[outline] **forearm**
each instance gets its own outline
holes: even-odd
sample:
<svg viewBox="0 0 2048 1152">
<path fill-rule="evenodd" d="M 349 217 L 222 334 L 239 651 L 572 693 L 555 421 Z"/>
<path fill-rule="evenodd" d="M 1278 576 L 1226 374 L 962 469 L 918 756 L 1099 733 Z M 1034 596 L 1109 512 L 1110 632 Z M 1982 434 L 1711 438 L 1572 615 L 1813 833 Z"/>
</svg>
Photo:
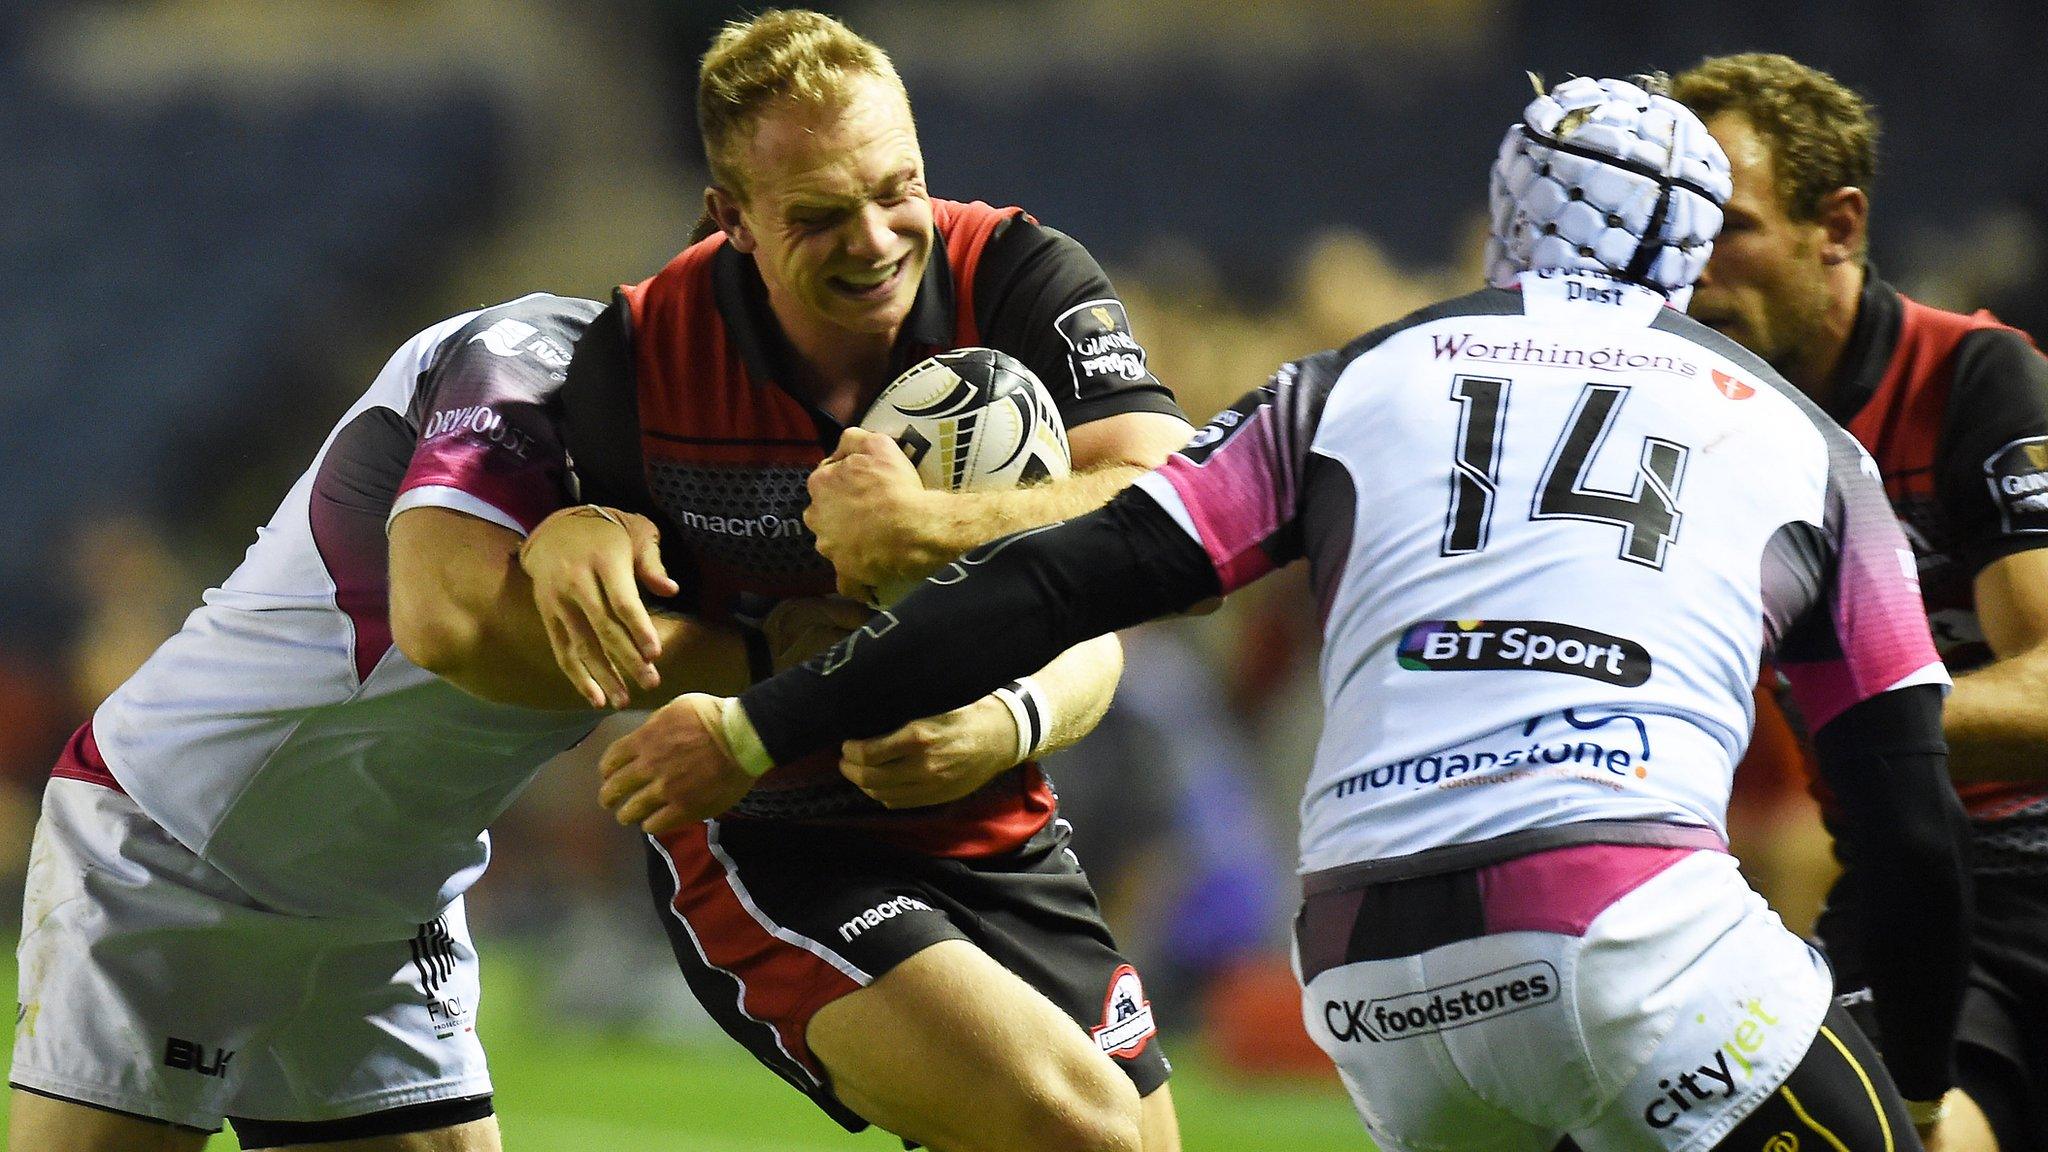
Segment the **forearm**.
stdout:
<svg viewBox="0 0 2048 1152">
<path fill-rule="evenodd" d="M 533 600 L 531 584 L 518 564 L 519 535 L 507 528 L 443 508 L 416 508 L 399 515 L 390 525 L 388 616 L 394 643 L 412 662 L 483 700 L 537 709 L 580 710 L 591 707 L 558 669 Z"/>
<path fill-rule="evenodd" d="M 497 703 L 540 709 L 579 710 L 592 706 L 560 670 L 536 603 L 533 584 L 518 562 L 519 534 L 496 524 L 440 508 L 417 508 L 403 513 L 392 522 L 388 608 L 394 642 L 411 661 L 478 697 Z M 746 646 L 734 628 L 663 614 L 654 620 L 663 655 L 655 663 L 663 681 L 656 690 L 635 694 L 633 704 L 652 707 L 687 691 L 736 692 L 747 684 Z"/>
<path fill-rule="evenodd" d="M 973 701 L 1089 638 L 1190 606 L 1217 593 L 1218 579 L 1204 552 L 1151 499 L 1135 492 L 1102 510 L 1058 526 L 995 542 L 921 585 L 897 610 L 880 614 L 825 655 L 750 688 L 741 699 L 771 758 L 784 762 L 843 740 L 881 735 L 919 717 L 938 715 Z"/>
<path fill-rule="evenodd" d="M 591 706 L 569 682 L 556 662 L 528 581 L 513 562 L 500 594 L 455 610 L 468 618 L 467 640 L 445 646 L 424 667 L 472 695 L 496 703 L 540 709 L 581 710 Z M 651 615 L 662 653 L 654 662 L 661 679 L 655 689 L 634 688 L 630 708 L 655 708 L 686 692 L 736 694 L 749 684 L 747 649 L 737 628 L 670 613 Z"/>
<path fill-rule="evenodd" d="M 1845 711 L 1814 735 L 1818 767 L 1836 799 L 1830 822 L 1844 870 L 1822 931 L 1846 965 L 1845 975 L 1870 981 L 1885 1059 L 1902 1091 L 1912 1100 L 1934 1099 L 1952 1084 L 1950 1055 L 1969 959 L 1969 882 L 1966 861 L 1966 821 L 1942 765 L 1938 689 L 1922 686 L 1885 693 Z"/>
<path fill-rule="evenodd" d="M 1002 491 L 957 493 L 931 490 L 925 496 L 925 514 L 919 518 L 919 536 L 911 543 L 918 568 L 927 571 L 936 568 L 993 539 L 1019 531 L 1069 519 L 1098 509 L 1146 471 L 1132 464 L 1115 464 L 1068 476 L 1060 480 Z"/>
<path fill-rule="evenodd" d="M 430 649 L 406 653 L 415 663 L 471 695 L 493 703 L 545 710 L 589 710 L 592 704 L 571 685 L 556 665 L 537 614 L 532 611 L 529 593 L 526 612 L 519 612 L 515 601 L 508 597 L 502 612 L 476 612 L 464 634 Z"/>
<path fill-rule="evenodd" d="M 1950 748 L 1949 771 L 1957 782 L 2048 780 L 2048 712 L 2039 702 L 2048 699 L 2048 646 L 2037 646 L 2029 651 L 1958 677 L 1944 707 L 1944 732 Z"/>
<path fill-rule="evenodd" d="M 1045 697 L 1049 706 L 1048 729 L 1036 751 L 1040 755 L 1061 751 L 1079 742 L 1101 722 L 1113 699 L 1124 666 L 1121 642 L 1113 635 L 1105 635 L 1084 642 L 1064 652 L 1031 677 Z"/>
</svg>

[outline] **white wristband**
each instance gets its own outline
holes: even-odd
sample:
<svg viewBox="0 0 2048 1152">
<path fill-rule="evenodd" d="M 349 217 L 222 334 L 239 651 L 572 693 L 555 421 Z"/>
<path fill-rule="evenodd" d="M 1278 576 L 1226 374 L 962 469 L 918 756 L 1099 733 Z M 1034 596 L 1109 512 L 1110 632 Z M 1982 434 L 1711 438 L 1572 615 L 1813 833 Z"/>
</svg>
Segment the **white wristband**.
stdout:
<svg viewBox="0 0 2048 1152">
<path fill-rule="evenodd" d="M 1052 710 L 1043 690 L 1029 677 L 1024 677 L 994 691 L 993 695 L 1008 708 L 1017 727 L 1016 762 L 1021 763 L 1040 753 L 1050 738 L 1052 730 Z"/>
<path fill-rule="evenodd" d="M 759 777 L 774 766 L 773 760 L 737 697 L 721 700 L 721 728 L 729 749 L 739 767 L 750 776 Z"/>
</svg>

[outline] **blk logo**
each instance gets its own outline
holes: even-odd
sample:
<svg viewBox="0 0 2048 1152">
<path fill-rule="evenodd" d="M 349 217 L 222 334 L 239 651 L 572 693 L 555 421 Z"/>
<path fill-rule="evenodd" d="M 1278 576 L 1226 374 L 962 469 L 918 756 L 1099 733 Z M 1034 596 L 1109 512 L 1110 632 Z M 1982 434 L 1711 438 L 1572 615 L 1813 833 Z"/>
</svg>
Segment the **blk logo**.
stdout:
<svg viewBox="0 0 2048 1152">
<path fill-rule="evenodd" d="M 163 1062 L 166 1067 L 194 1072 L 202 1076 L 218 1078 L 223 1077 L 227 1066 L 235 1053 L 217 1047 L 213 1048 L 210 1061 L 205 1045 L 177 1037 L 168 1037 Z"/>
</svg>

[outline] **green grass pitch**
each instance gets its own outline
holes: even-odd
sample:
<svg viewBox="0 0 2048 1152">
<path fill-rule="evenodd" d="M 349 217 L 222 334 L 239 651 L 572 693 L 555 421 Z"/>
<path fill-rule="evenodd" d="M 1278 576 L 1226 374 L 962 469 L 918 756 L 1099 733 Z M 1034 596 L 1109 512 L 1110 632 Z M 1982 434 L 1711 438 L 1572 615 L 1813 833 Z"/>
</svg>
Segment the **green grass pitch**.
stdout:
<svg viewBox="0 0 2048 1152">
<path fill-rule="evenodd" d="M 627 1038 L 544 1019 L 535 1005 L 535 957 L 487 942 L 483 945 L 485 993 L 479 1027 L 490 1052 L 507 1152 L 772 1152 L 898 1152 L 901 1142 L 875 1130 L 851 1137 L 720 1035 L 683 1043 Z M 1202 1057 L 1194 1038 L 1167 1035 L 1176 1068 L 1173 1083 L 1187 1151 L 1371 1152 L 1371 1144 L 1332 1074 L 1311 1079 L 1245 1084 L 1222 1075 Z M 230 1133 L 210 1141 L 209 1152 L 238 1148 Z M 0 962 L 0 976 L 13 986 L 12 946 Z"/>
</svg>

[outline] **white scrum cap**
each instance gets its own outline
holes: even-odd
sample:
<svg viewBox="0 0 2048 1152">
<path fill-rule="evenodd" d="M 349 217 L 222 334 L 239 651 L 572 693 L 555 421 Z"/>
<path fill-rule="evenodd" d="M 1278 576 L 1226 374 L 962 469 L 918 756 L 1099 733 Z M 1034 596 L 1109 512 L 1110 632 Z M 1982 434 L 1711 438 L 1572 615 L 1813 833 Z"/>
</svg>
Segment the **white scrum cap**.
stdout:
<svg viewBox="0 0 2048 1152">
<path fill-rule="evenodd" d="M 1518 274 L 1529 269 L 1595 270 L 1653 288 L 1683 307 L 1708 259 L 1732 189 L 1727 156 L 1696 115 L 1676 101 L 1624 80 L 1576 77 L 1535 98 L 1505 135 L 1490 176 L 1491 235 L 1487 252 L 1489 282 L 1498 287 L 1512 287 Z"/>
</svg>

